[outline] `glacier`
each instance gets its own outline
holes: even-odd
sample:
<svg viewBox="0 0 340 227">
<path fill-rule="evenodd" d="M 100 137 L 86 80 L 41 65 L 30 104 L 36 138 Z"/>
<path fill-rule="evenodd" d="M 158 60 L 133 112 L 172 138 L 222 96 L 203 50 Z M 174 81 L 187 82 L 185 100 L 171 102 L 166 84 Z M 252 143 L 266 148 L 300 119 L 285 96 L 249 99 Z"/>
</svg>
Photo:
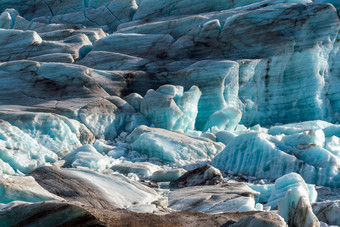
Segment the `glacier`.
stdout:
<svg viewBox="0 0 340 227">
<path fill-rule="evenodd" d="M 195 0 L 63 0 L 2 0 L 0 6 L 0 223 L 15 223 L 15 210 L 32 210 L 32 215 L 45 211 L 46 220 L 31 220 L 44 225 L 52 220 L 48 210 L 58 206 L 57 216 L 68 214 L 70 222 L 86 216 L 108 226 L 112 213 L 117 212 L 131 222 L 142 216 L 151 221 L 156 214 L 167 218 L 175 213 L 184 218 L 183 211 L 201 212 L 189 223 L 193 226 L 204 219 L 207 226 L 214 224 L 208 221 L 217 216 L 215 225 L 251 226 L 265 223 L 271 226 L 306 226 L 339 225 L 340 151 L 340 15 L 340 3 L 335 0 Z M 226 212 L 233 212 L 234 216 L 224 216 Z M 12 218 L 7 222 L 3 219 L 6 215 Z M 27 217 L 19 216 L 24 223 Z"/>
</svg>

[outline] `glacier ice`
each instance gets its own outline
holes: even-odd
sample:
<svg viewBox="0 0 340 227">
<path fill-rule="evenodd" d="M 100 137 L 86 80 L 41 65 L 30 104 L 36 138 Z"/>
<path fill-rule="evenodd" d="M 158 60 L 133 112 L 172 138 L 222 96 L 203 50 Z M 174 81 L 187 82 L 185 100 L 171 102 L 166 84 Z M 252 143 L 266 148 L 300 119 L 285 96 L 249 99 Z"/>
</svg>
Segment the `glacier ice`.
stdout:
<svg viewBox="0 0 340 227">
<path fill-rule="evenodd" d="M 61 197 L 68 201 L 84 204 L 93 207 L 109 209 L 118 208 L 125 208 L 136 205 L 149 204 L 155 200 L 157 200 L 159 196 L 153 189 L 143 185 L 141 183 L 128 179 L 120 174 L 110 175 L 112 174 L 103 174 L 93 170 L 85 169 L 64 168 L 60 169 L 55 167 L 41 167 L 32 172 L 31 174 L 40 185 L 47 190 L 57 194 Z"/>
<path fill-rule="evenodd" d="M 165 54 L 171 43 L 174 41 L 171 35 L 165 35 L 149 34 L 147 35 L 130 33 L 128 34 L 118 33 L 114 33 L 99 40 L 94 43 L 93 51 L 105 51 L 116 52 L 124 54 L 136 56 L 146 58 L 153 58 L 157 56 L 161 56 Z M 123 45 L 124 42 L 127 45 Z"/>
<path fill-rule="evenodd" d="M 75 120 L 60 115 L 47 113 L 37 113 L 23 112 L 17 113 L 0 113 L 0 118 L 7 121 L 29 135 L 37 141 L 41 145 L 47 148 L 55 153 L 60 157 L 64 156 L 67 153 L 79 147 L 84 143 L 91 143 L 94 141 L 94 137 L 92 133 L 82 124 Z"/>
<path fill-rule="evenodd" d="M 33 177 L 29 176 L 24 177 L 14 176 L 10 176 L 6 177 L 0 178 L 0 203 L 9 203 L 13 201 L 35 202 L 51 200 L 63 200 L 63 199 L 49 192 L 42 187 L 35 181 Z"/>
<path fill-rule="evenodd" d="M 169 192 L 169 207 L 176 210 L 190 210 L 197 211 L 205 213 L 218 213 L 227 211 L 232 212 L 241 211 L 239 212 L 254 211 L 255 207 L 254 193 L 256 193 L 244 184 L 228 184 L 226 185 L 219 185 L 197 186 L 187 187 L 173 191 Z M 227 189 L 228 193 L 225 193 Z"/>
<path fill-rule="evenodd" d="M 145 154 L 150 158 L 157 158 L 166 162 L 179 163 L 192 162 L 212 158 L 224 148 L 223 144 L 214 142 L 208 139 L 201 137 L 196 137 L 159 128 L 150 128 L 146 126 L 139 126 L 127 137 L 127 142 L 131 143 L 131 149 L 135 150 L 143 154 Z"/>
<path fill-rule="evenodd" d="M 216 136 L 216 140 L 217 142 L 221 142 L 226 145 L 236 137 L 236 136 L 238 136 L 233 133 L 228 131 L 226 131 L 222 130 L 224 131 L 219 131 L 215 134 Z"/>
<path fill-rule="evenodd" d="M 174 181 L 181 177 L 181 176 L 187 172 L 185 169 L 179 168 L 180 169 L 166 170 L 159 170 L 154 172 L 151 177 L 151 180 L 155 182 L 163 182 Z"/>
<path fill-rule="evenodd" d="M 170 186 L 179 188 L 192 186 L 201 185 L 213 185 L 221 183 L 225 181 L 220 171 L 210 165 L 204 165 L 204 166 L 197 168 L 187 172 L 175 180 L 170 183 Z"/>
<path fill-rule="evenodd" d="M 217 128 L 217 130 L 222 130 L 233 131 L 236 127 L 239 122 L 240 122 L 242 113 L 238 109 L 231 107 L 230 107 L 219 111 L 217 111 L 210 116 L 207 121 L 204 128 L 204 131 L 211 130 L 212 126 Z"/>
<path fill-rule="evenodd" d="M 134 173 L 138 175 L 140 177 L 146 179 L 150 179 L 153 175 L 155 172 L 159 171 L 160 167 L 151 163 L 147 162 L 137 162 L 133 163 L 127 162 L 126 163 L 122 163 L 116 164 L 111 167 L 112 170 L 128 175 L 130 173 Z M 152 179 L 153 181 L 155 180 L 153 179 Z"/>
<path fill-rule="evenodd" d="M 287 192 L 284 198 L 279 202 L 278 207 L 278 214 L 283 217 L 286 222 L 290 226 L 318 226 L 320 225 L 319 221 L 313 212 L 310 204 L 308 199 L 305 194 L 305 192 L 302 187 L 298 187 L 292 189 Z"/>
<path fill-rule="evenodd" d="M 275 187 L 271 193 L 271 196 L 270 196 L 266 205 L 271 207 L 274 208 L 278 205 L 279 201 L 283 199 L 288 191 L 293 189 L 294 188 L 302 188 L 304 194 L 308 199 L 310 203 L 312 203 L 316 202 L 316 198 L 311 198 L 310 195 L 309 187 L 308 186 L 300 175 L 296 173 L 290 173 L 278 178 L 275 182 Z"/>
<path fill-rule="evenodd" d="M 68 0 L 62 1 L 44 0 L 2 0 L 0 6 L 0 172 L 1 180 L 8 179 L 8 175 L 31 175 L 48 190 L 62 195 L 69 201 L 82 203 L 86 206 L 105 208 L 119 207 L 135 211 L 160 212 L 158 203 L 149 204 L 159 197 L 156 192 L 135 182 L 139 180 L 150 186 L 158 186 L 148 180 L 159 182 L 173 181 L 186 172 L 209 163 L 222 172 L 212 168 L 198 177 L 190 172 L 187 186 L 202 181 L 208 184 L 215 173 L 223 180 L 222 175 L 232 179 L 263 183 L 276 180 L 276 184 L 254 185 L 248 187 L 230 182 L 215 186 L 190 187 L 169 192 L 170 208 L 201 211 L 208 213 L 265 210 L 270 206 L 279 208 L 279 212 L 290 225 L 319 225 L 318 221 L 312 213 L 310 203 L 316 201 L 317 195 L 314 185 L 340 188 L 340 97 L 339 92 L 340 76 L 340 4 L 334 0 L 258 0 L 254 1 L 212 0 L 191 1 L 187 0 Z M 328 218 L 336 213 L 336 205 L 320 204 L 322 208 L 327 206 Z M 168 183 L 160 183 L 159 193 L 168 194 Z M 250 225 L 258 220 L 263 217 L 255 215 L 247 219 Z M 21 194 L 29 200 L 23 189 L 14 200 Z M 70 196 L 69 190 L 79 193 Z"/>
<path fill-rule="evenodd" d="M 32 171 L 38 167 L 43 165 L 48 162 L 53 162 L 57 160 L 58 156 L 50 150 L 40 144 L 28 134 L 24 132 L 18 128 L 12 125 L 5 121 L 1 120 L 0 123 L 0 132 L 1 136 L 0 141 L 0 159 L 4 162 L 2 172 L 8 173 L 12 173 L 11 167 L 14 171 L 19 171 L 26 174 Z M 5 164 L 7 162 L 9 166 Z"/>
<path fill-rule="evenodd" d="M 185 131 L 194 129 L 197 112 L 197 104 L 200 98 L 201 94 L 199 88 L 195 86 L 191 87 L 188 91 L 184 92 L 183 87 L 179 86 L 168 85 L 164 85 L 155 90 L 149 90 L 142 101 L 141 100 L 140 109 L 143 114 L 147 118 L 150 123 L 154 124 L 155 127 L 162 128 L 170 130 L 178 130 Z"/>
<path fill-rule="evenodd" d="M 285 174 L 292 172 L 297 172 L 309 183 L 334 187 L 338 187 L 339 169 L 339 157 L 319 145 L 314 144 L 313 139 L 315 139 L 315 133 L 311 132 L 288 135 L 284 141 L 284 137 L 276 137 L 260 132 L 250 132 L 239 136 L 229 142 L 225 149 L 213 159 L 212 164 L 221 170 L 236 173 L 241 173 L 262 178 L 275 179 Z M 317 140 L 323 141 L 323 132 L 319 131 L 321 135 Z M 292 147 L 289 141 L 293 141 L 299 147 Z M 285 141 L 288 145 L 284 144 Z"/>
<path fill-rule="evenodd" d="M 322 221 L 328 224 L 329 225 L 339 226 L 340 224 L 340 201 L 338 200 L 334 201 L 326 201 L 315 203 L 313 205 L 313 211 L 314 213 L 320 221 L 321 222 Z"/>
<path fill-rule="evenodd" d="M 80 147 L 72 152 L 68 154 L 63 158 L 66 162 L 64 166 L 66 167 L 68 166 L 76 168 L 77 167 L 87 167 L 98 171 L 101 172 L 111 167 L 114 161 L 110 158 L 99 153 L 93 146 L 88 144 Z"/>
<path fill-rule="evenodd" d="M 196 128 L 202 131 L 209 117 L 217 111 L 220 111 L 227 107 L 227 103 L 229 104 L 238 103 L 238 99 L 234 92 L 238 86 L 238 82 L 234 76 L 237 72 L 238 68 L 238 64 L 231 61 L 210 61 L 206 61 L 198 62 L 188 67 L 170 75 L 170 79 L 174 81 L 174 84 L 179 84 L 186 88 L 194 84 L 201 90 L 202 94 L 198 104 L 198 112 L 196 120 Z M 176 78 L 182 78 L 179 80 Z M 230 113 L 231 116 L 234 113 Z"/>
<path fill-rule="evenodd" d="M 274 209 L 278 206 L 278 213 L 289 225 L 298 226 L 317 226 L 319 222 L 312 210 L 311 203 L 316 201 L 316 197 L 310 194 L 316 193 L 315 189 L 308 187 L 304 180 L 299 174 L 295 173 L 290 173 L 278 178 L 275 182 L 275 187 L 269 189 L 272 189 L 271 194 L 266 205 Z M 256 188 L 262 188 L 260 187 L 255 187 Z"/>
</svg>

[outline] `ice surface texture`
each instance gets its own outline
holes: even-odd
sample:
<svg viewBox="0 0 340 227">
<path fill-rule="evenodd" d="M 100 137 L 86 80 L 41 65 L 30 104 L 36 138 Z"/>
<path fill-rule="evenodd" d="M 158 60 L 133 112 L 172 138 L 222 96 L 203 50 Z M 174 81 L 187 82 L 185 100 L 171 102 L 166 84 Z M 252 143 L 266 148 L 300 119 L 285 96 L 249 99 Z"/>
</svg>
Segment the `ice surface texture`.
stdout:
<svg viewBox="0 0 340 227">
<path fill-rule="evenodd" d="M 302 124 L 294 124 L 279 126 L 275 126 L 269 130 L 269 132 L 282 133 L 286 133 L 289 135 L 274 136 L 266 134 L 262 132 L 252 132 L 241 135 L 235 138 L 229 142 L 224 150 L 215 157 L 212 163 L 216 167 L 222 170 L 254 176 L 261 178 L 275 179 L 285 174 L 292 172 L 297 172 L 309 183 L 334 187 L 339 187 L 339 154 L 328 148 L 334 143 L 327 137 L 328 142 L 325 147 L 325 135 L 322 129 L 312 130 L 305 130 L 315 127 L 317 122 L 306 122 L 303 128 Z M 335 140 L 334 134 L 336 130 L 331 133 L 327 126 L 332 127 L 328 123 L 320 124 L 329 134 Z"/>
<path fill-rule="evenodd" d="M 58 181 L 59 177 L 74 176 L 81 182 L 85 181 L 101 194 L 100 200 L 121 208 L 132 205 L 138 200 L 142 204 L 135 210 L 152 209 L 154 205 L 147 206 L 158 194 L 123 178 L 108 175 L 114 171 L 156 181 L 175 180 L 185 172 L 180 166 L 189 169 L 194 163 L 209 162 L 221 171 L 260 178 L 277 179 L 275 188 L 268 186 L 259 198 L 270 205 L 279 207 L 279 212 L 290 225 L 317 223 L 311 212 L 310 202 L 315 200 L 315 191 L 305 183 L 335 187 L 340 187 L 340 105 L 340 34 L 340 4 L 334 0 L 258 0 L 254 1 L 212 0 L 193 1 L 189 0 L 99 0 L 67 0 L 63 1 L 43 0 L 2 0 L 0 9 L 0 174 L 3 179 L 11 175 L 37 174 L 37 168 L 55 177 L 51 181 Z M 195 210 L 213 213 L 224 211 L 248 211 L 262 208 L 255 205 L 254 192 L 242 185 L 237 190 L 245 190 L 249 196 L 221 197 L 215 201 L 211 194 L 206 195 L 201 187 L 172 194 L 171 206 L 176 209 Z M 14 201 L 20 193 L 26 200 L 45 200 L 44 193 L 30 197 L 9 188 L 6 193 L 12 194 Z M 175 166 L 177 170 L 151 165 L 150 162 Z M 63 168 L 51 171 L 47 165 L 54 164 Z M 219 187 L 208 186 L 209 190 L 224 191 Z M 302 178 L 289 175 L 292 171 L 300 174 Z M 213 168 L 207 174 L 220 173 Z M 191 196 L 187 201 L 182 195 Z M 84 201 L 88 205 L 95 200 Z M 301 213 L 308 215 L 302 219 Z M 289 184 L 286 188 L 281 182 Z"/>
</svg>

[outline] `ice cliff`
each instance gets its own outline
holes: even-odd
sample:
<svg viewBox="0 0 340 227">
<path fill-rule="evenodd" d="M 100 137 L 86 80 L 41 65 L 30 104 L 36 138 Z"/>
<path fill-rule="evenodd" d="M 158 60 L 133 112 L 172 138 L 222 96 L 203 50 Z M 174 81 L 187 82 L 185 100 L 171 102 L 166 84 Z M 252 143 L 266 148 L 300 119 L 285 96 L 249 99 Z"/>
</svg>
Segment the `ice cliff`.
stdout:
<svg viewBox="0 0 340 227">
<path fill-rule="evenodd" d="M 134 211 L 159 209 L 166 203 L 157 198 L 158 193 L 135 181 L 148 182 L 176 181 L 186 170 L 209 164 L 226 175 L 276 181 L 275 186 L 259 187 L 260 195 L 245 185 L 198 186 L 175 190 L 170 193 L 169 204 L 173 209 L 202 211 L 208 213 L 235 211 L 248 211 L 263 210 L 263 205 L 258 202 L 272 193 L 271 199 L 280 194 L 279 213 L 289 225 L 321 224 L 312 212 L 309 196 L 307 183 L 334 188 L 340 188 L 340 33 L 340 3 L 335 0 L 209 0 L 67 0 L 63 1 L 43 0 L 1 0 L 0 5 L 0 171 L 4 195 L 14 195 L 1 201 L 6 204 L 11 201 L 37 202 L 57 198 L 59 203 L 45 206 L 59 206 L 60 201 L 71 199 L 62 190 L 56 191 L 46 186 L 40 189 L 39 175 L 48 172 L 53 183 L 60 184 L 60 178 L 70 176 L 70 191 L 76 190 L 74 185 L 90 184 L 98 198 L 105 204 Z M 109 197 L 116 189 L 123 197 L 130 193 L 143 193 L 141 204 L 122 198 L 117 206 Z M 16 181 L 25 182 L 38 190 L 36 194 L 28 196 L 16 187 Z M 221 196 L 215 200 L 213 195 L 204 193 L 205 188 L 218 194 L 230 189 L 236 196 Z M 83 192 L 80 202 L 90 206 L 96 197 Z M 281 183 L 287 181 L 289 185 L 298 182 L 298 186 L 287 189 Z M 309 215 L 304 219 L 290 213 L 305 212 Z M 236 193 L 238 187 L 245 192 L 241 195 Z M 243 221 L 258 220 L 258 215 Z M 15 179 L 12 186 L 7 179 Z M 107 191 L 112 183 L 114 189 Z"/>
</svg>

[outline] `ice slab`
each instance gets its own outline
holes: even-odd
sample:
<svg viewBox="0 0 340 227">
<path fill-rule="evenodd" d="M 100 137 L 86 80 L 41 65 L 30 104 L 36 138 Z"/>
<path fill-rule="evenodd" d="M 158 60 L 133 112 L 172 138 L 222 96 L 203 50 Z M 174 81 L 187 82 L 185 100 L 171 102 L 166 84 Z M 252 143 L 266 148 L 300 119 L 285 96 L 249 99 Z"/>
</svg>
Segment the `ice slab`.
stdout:
<svg viewBox="0 0 340 227">
<path fill-rule="evenodd" d="M 13 201 L 33 202 L 37 202 L 51 200 L 63 200 L 63 199 L 49 192 L 42 187 L 37 183 L 33 177 L 29 176 L 25 177 L 13 176 L 9 176 L 0 178 L 0 203 L 9 203 Z"/>
<path fill-rule="evenodd" d="M 151 163 L 147 162 L 137 162 L 133 163 L 127 162 L 129 163 L 124 163 L 116 164 L 111 167 L 112 170 L 125 174 L 134 173 L 138 175 L 140 177 L 144 179 L 150 179 L 154 172 L 156 172 L 160 170 L 160 167 Z"/>
<path fill-rule="evenodd" d="M 340 200 L 335 200 L 337 201 L 328 201 L 320 202 L 312 204 L 313 206 L 313 211 L 314 213 L 320 221 L 327 223 L 329 225 L 339 226 L 340 224 Z"/>
<path fill-rule="evenodd" d="M 0 113 L 0 118 L 7 121 L 32 137 L 41 145 L 52 151 L 61 157 L 79 147 L 84 143 L 94 143 L 94 136 L 84 125 L 77 121 L 57 114 L 33 112 L 35 113 L 20 111 L 22 112 L 4 112 Z"/>
<path fill-rule="evenodd" d="M 205 138 L 191 136 L 184 134 L 157 128 L 150 128 L 146 126 L 139 126 L 127 137 L 127 142 L 131 143 L 131 149 L 135 150 L 143 154 L 145 154 L 150 158 L 157 158 L 163 161 L 177 163 L 197 161 L 203 159 L 208 159 L 213 157 L 223 149 L 224 145 L 219 143 L 217 143 Z"/>
<path fill-rule="evenodd" d="M 105 208 L 126 208 L 135 205 L 149 204 L 160 196 L 154 191 L 154 190 L 137 182 L 129 180 L 121 175 L 114 175 L 102 174 L 91 170 L 71 169 L 59 169 L 55 167 L 44 167 L 36 170 L 31 174 L 40 185 L 47 190 L 56 194 L 68 201 L 79 202 L 92 207 Z"/>
<path fill-rule="evenodd" d="M 254 191 L 244 184 L 240 183 L 235 184 L 227 184 L 211 186 L 198 186 L 188 187 L 176 190 L 169 193 L 169 207 L 176 210 L 189 210 L 212 214 L 214 213 L 229 212 L 236 212 L 238 211 L 243 212 L 255 210 Z"/>
<path fill-rule="evenodd" d="M 179 168 L 180 169 L 166 170 L 161 170 L 155 171 L 152 175 L 151 180 L 155 182 L 164 182 L 175 181 L 185 174 L 187 172 L 185 169 Z"/>
</svg>

